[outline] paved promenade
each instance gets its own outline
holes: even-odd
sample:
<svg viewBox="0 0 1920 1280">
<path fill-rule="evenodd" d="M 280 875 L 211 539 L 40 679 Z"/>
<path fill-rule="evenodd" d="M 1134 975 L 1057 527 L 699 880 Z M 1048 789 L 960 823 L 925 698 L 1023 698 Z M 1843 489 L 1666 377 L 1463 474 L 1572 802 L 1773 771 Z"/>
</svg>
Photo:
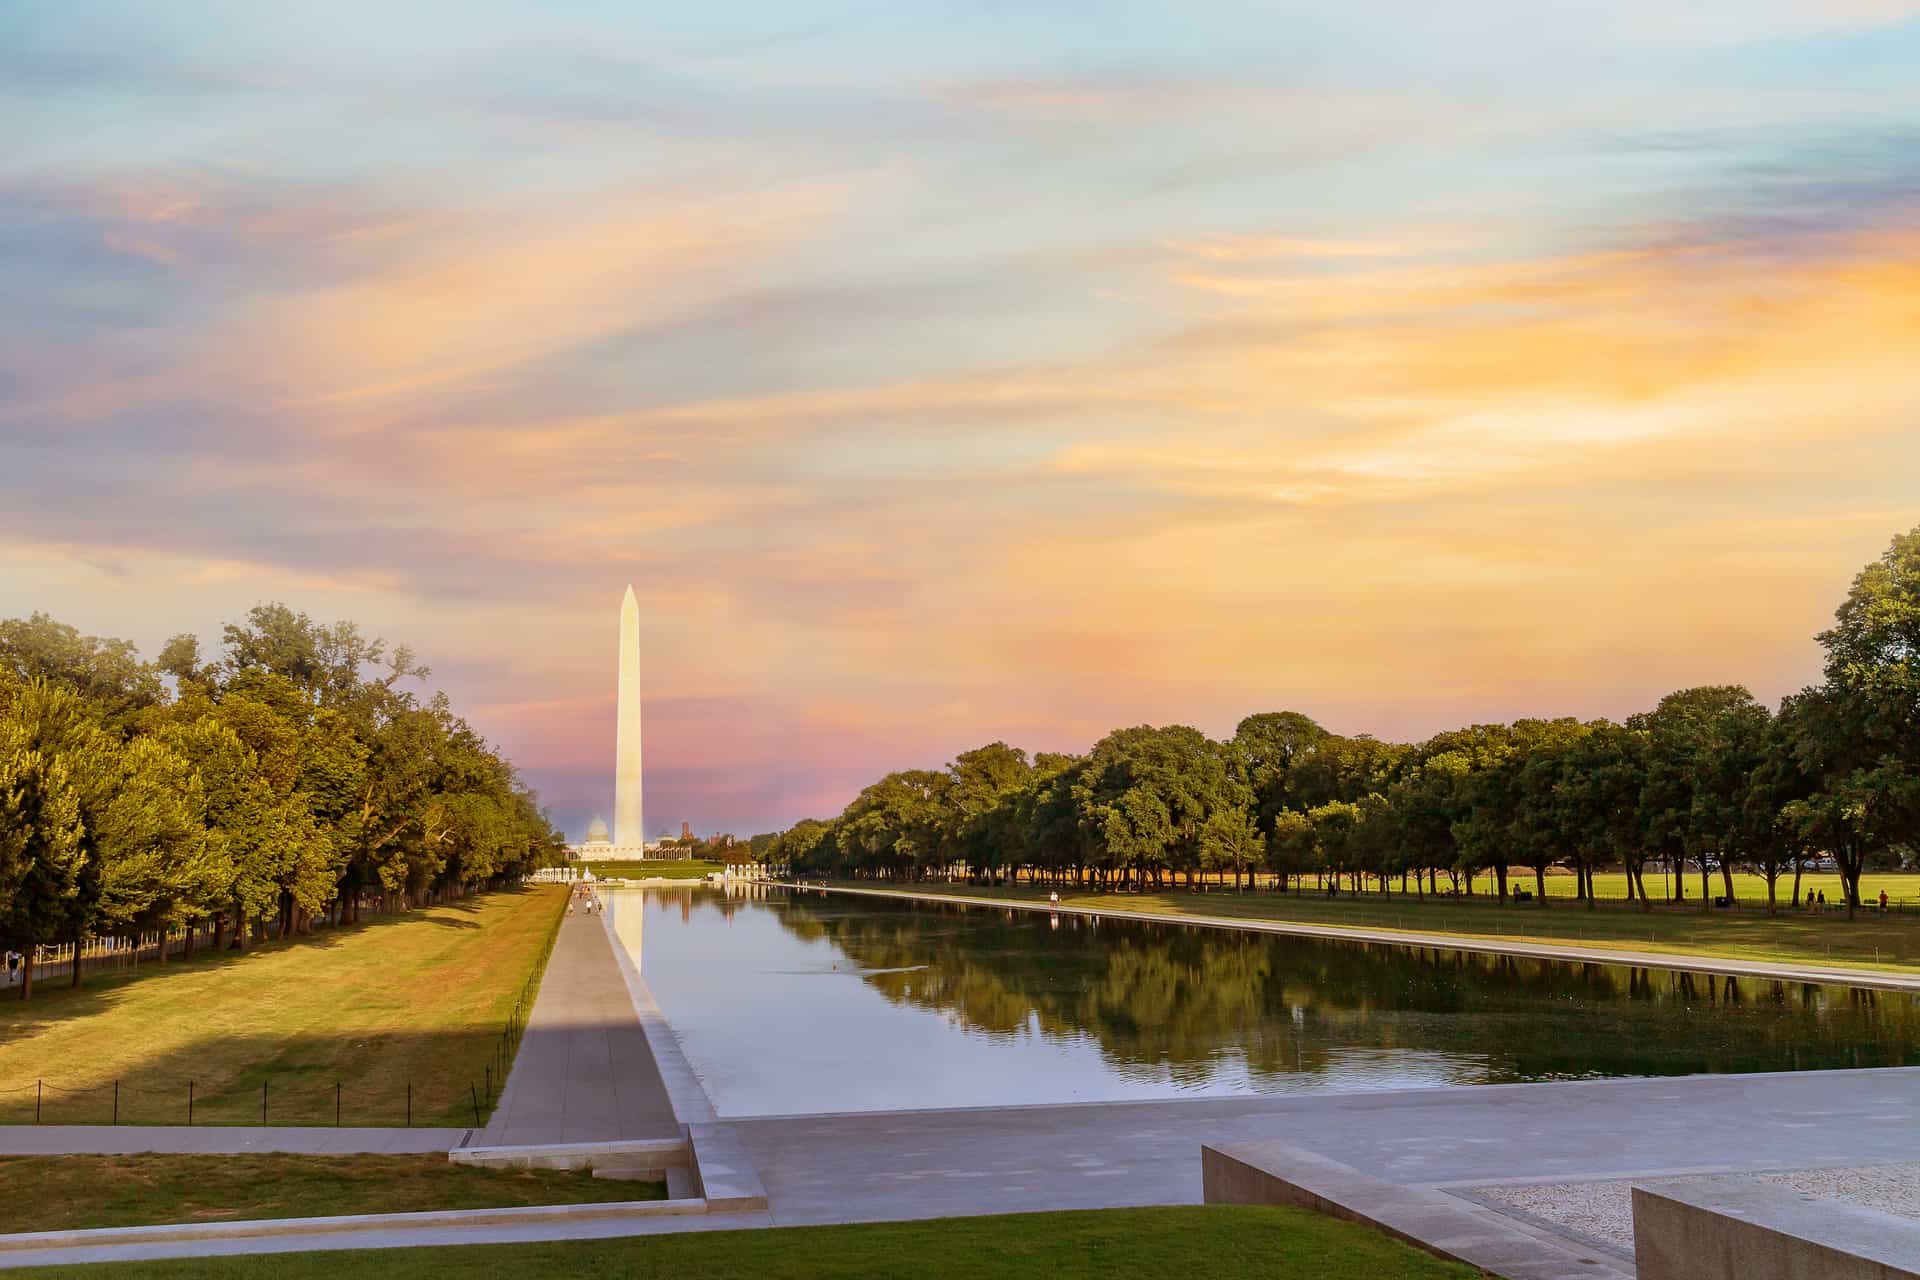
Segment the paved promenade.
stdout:
<svg viewBox="0 0 1920 1280">
<path fill-rule="evenodd" d="M 505 1146 L 680 1137 L 681 1129 L 602 916 L 587 914 L 578 901 L 564 918 L 504 1092 L 489 1124 L 473 1138 L 473 1146 Z"/>
<path fill-rule="evenodd" d="M 1053 906 L 1046 902 L 900 890 L 877 890 L 834 885 L 809 885 L 807 890 L 936 902 L 953 902 L 977 906 L 1234 930 L 1454 950 L 1585 963 L 1598 963 L 1781 981 L 1858 986 L 1920 994 L 1920 972 L 1909 973 L 1675 953 L 1469 937 L 1457 935 L 1218 916 L 1158 913 L 1101 907 Z"/>
<path fill-rule="evenodd" d="M 781 1225 L 1043 1210 L 1201 1202 L 1200 1146 L 1284 1140 L 1396 1185 L 1440 1187 L 1909 1162 L 1920 1147 L 1920 1068 L 1474 1086 L 1340 1095 L 1109 1103 L 731 1120 L 766 1185 L 772 1217 Z"/>
<path fill-rule="evenodd" d="M 590 1238 L 675 1231 L 1201 1202 L 1200 1146 L 1283 1140 L 1396 1185 L 1456 1191 L 1487 1185 L 1895 1163 L 1920 1150 L 1920 1067 L 1875 1070 L 1479 1086 L 1332 1096 L 1190 1100 L 760 1118 L 720 1122 L 743 1142 L 768 1190 L 769 1212 L 613 1221 L 309 1233 L 272 1238 L 0 1254 L 0 1265 L 228 1253 Z"/>
</svg>

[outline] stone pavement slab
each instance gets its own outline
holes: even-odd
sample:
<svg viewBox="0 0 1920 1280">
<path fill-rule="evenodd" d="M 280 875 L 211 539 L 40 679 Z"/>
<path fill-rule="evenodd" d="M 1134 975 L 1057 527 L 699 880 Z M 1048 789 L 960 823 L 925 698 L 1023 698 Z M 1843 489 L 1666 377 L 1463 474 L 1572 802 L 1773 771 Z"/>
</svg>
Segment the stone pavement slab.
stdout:
<svg viewBox="0 0 1920 1280">
<path fill-rule="evenodd" d="M 208 1154 L 281 1153 L 316 1155 L 444 1153 L 462 1144 L 470 1129 L 432 1128 L 186 1126 L 124 1126 L 0 1125 L 0 1155 L 123 1154 L 151 1153 Z"/>
<path fill-rule="evenodd" d="M 1214 1099 L 755 1118 L 720 1122 L 737 1133 L 765 1187 L 774 1219 L 782 1225 L 1060 1209 L 1201 1203 L 1200 1146 L 1283 1140 L 1397 1186 L 1440 1186 L 1608 1177 L 1645 1177 L 1894 1162 L 1920 1150 L 1920 1068 L 1475 1086 L 1332 1096 Z"/>
<path fill-rule="evenodd" d="M 578 900 L 563 920 L 506 1086 L 490 1122 L 474 1140 L 476 1145 L 509 1146 L 681 1136 L 682 1132 L 601 916 L 587 914 Z"/>
</svg>

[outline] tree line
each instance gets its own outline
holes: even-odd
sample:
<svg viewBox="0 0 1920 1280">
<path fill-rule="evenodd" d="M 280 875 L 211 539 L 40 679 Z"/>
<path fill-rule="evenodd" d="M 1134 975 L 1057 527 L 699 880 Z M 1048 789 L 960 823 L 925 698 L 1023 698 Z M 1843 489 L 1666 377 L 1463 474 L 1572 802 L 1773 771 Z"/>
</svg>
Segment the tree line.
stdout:
<svg viewBox="0 0 1920 1280">
<path fill-rule="evenodd" d="M 1018 876 L 1110 888 L 1156 886 L 1205 873 L 1229 875 L 1236 886 L 1265 871 L 1285 890 L 1313 874 L 1333 893 L 1370 882 L 1423 896 L 1489 876 L 1493 896 L 1508 899 L 1513 868 L 1530 871 L 1542 907 L 1548 870 L 1572 871 L 1578 898 L 1592 905 L 1595 872 L 1624 869 L 1629 899 L 1651 908 L 1646 871 L 1671 868 L 1674 901 L 1687 899 L 1686 872 L 1698 868 L 1702 907 L 1712 895 L 1734 900 L 1734 870 L 1749 867 L 1765 878 L 1770 912 L 1782 874 L 1816 858 L 1832 858 L 1854 911 L 1864 870 L 1909 859 L 1920 842 L 1920 527 L 1862 570 L 1819 641 L 1825 652 L 1824 679 L 1769 708 L 1737 684 L 1680 689 L 1623 722 L 1566 718 L 1469 725 L 1411 745 L 1333 733 L 1297 711 L 1249 715 L 1224 742 L 1188 726 L 1139 726 L 1111 732 L 1084 755 L 1034 754 L 997 742 L 959 755 L 944 768 L 896 771 L 865 787 L 837 818 L 805 821 L 754 844 L 757 857 L 803 873 L 911 880 L 933 875 Z"/>
<path fill-rule="evenodd" d="M 25 956 L 22 997 L 30 996 L 34 955 L 40 946 L 74 944 L 73 984 L 80 984 L 79 948 L 88 938 L 160 935 L 163 963 L 169 936 L 182 935 L 189 955 L 202 932 L 214 947 L 243 947 L 269 929 L 284 937 L 310 932 L 316 919 L 352 923 L 365 905 L 395 911 L 509 882 L 564 858 L 563 840 L 512 767 L 436 693 L 424 701 L 406 686 L 430 674 L 409 649 L 366 636 L 351 622 L 323 624 L 279 604 L 267 604 L 224 628 L 221 653 L 205 657 L 193 635 L 175 636 L 151 664 L 127 641 L 90 637 L 43 614 L 0 622 L 0 946 Z"/>
</svg>

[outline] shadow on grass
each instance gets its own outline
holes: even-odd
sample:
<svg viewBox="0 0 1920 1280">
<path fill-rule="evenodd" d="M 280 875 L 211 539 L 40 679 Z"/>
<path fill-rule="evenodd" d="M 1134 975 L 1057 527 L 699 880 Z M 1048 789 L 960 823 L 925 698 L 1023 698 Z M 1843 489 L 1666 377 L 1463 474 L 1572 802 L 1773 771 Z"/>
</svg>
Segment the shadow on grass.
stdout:
<svg viewBox="0 0 1920 1280">
<path fill-rule="evenodd" d="M 202 1125 L 347 1126 L 471 1126 L 485 1121 L 502 1085 L 499 1034 L 483 1030 L 375 1036 L 345 1028 L 338 1036 L 208 1038 L 140 1062 L 116 1081 L 92 1082 L 71 1063 L 46 1062 L 43 1084 L 31 1077 L 0 1079 L 0 1124 Z"/>
<path fill-rule="evenodd" d="M 7 1023 L 24 1024 L 29 1035 L 33 1023 L 85 1016 L 111 1008 L 115 998 L 134 986 L 166 982 L 293 951 L 331 951 L 399 925 L 428 924 L 462 930 L 484 929 L 484 923 L 470 917 L 480 914 L 490 900 L 523 896 L 538 890 L 508 888 L 456 902 L 382 915 L 366 915 L 359 922 L 317 927 L 311 934 L 254 942 L 244 951 L 229 947 L 216 950 L 208 943 L 189 957 L 176 955 L 163 962 L 144 958 L 133 969 L 84 971 L 80 988 L 72 987 L 70 975 L 63 971 L 50 977 L 36 973 L 31 1000 L 22 1000 L 20 983 L 0 987 L 0 1031 L 9 1030 Z"/>
<path fill-rule="evenodd" d="M 379 918 L 283 942 L 143 966 L 139 974 L 94 975 L 78 990 L 57 982 L 37 989 L 31 1002 L 0 1000 L 0 1123 L 102 1123 L 219 1123 L 260 1123 L 279 1124 L 404 1124 L 411 1109 L 414 1124 L 470 1124 L 499 1090 L 513 1047 L 503 1036 L 558 919 L 560 896 L 536 889 L 526 901 L 507 895 Z M 408 924 L 454 925 L 459 942 L 436 930 L 389 931 Z M 473 931 L 500 928 L 499 942 Z"/>
</svg>

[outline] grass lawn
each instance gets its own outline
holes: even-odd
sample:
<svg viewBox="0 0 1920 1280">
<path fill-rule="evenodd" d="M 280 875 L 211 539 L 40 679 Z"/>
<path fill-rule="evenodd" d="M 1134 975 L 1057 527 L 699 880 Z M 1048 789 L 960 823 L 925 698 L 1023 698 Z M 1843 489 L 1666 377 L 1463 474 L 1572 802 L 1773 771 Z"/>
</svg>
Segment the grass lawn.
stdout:
<svg viewBox="0 0 1920 1280">
<path fill-rule="evenodd" d="M 696 859 L 671 860 L 591 861 L 576 866 L 584 865 L 598 878 L 607 877 L 637 879 L 652 877 L 675 879 L 698 879 L 723 870 L 722 862 Z"/>
<path fill-rule="evenodd" d="M 1481 1272 L 1434 1258 L 1366 1228 L 1286 1207 L 1211 1206 L 1097 1211 L 933 1220 L 920 1222 L 675 1234 L 614 1240 L 207 1258 L 37 1270 L 36 1279 L 66 1277 L 234 1280 L 331 1280 L 345 1273 L 359 1280 L 516 1280 L 528 1276 L 632 1280 L 754 1277 L 769 1280 L 888 1280 L 909 1273 L 919 1280 L 1114 1280 L 1207 1275 L 1262 1280 L 1468 1280 Z"/>
<path fill-rule="evenodd" d="M 1864 906 L 1884 888 L 1892 903 L 1911 909 L 1920 906 L 1920 872 L 1868 872 L 1862 876 L 1861 897 Z M 1827 894 L 1830 913 L 1843 911 L 1844 898 L 1841 878 L 1837 872 L 1807 872 L 1801 877 L 1800 897 L 1810 890 Z M 1735 894 L 1742 905 L 1764 907 L 1766 900 L 1765 878 L 1749 872 L 1736 872 L 1733 877 Z M 1597 872 L 1594 877 L 1595 889 L 1602 901 L 1624 901 L 1627 893 L 1625 872 Z M 1545 881 L 1549 896 L 1572 898 L 1576 891 L 1576 878 L 1570 873 L 1549 874 Z M 1664 881 L 1658 869 L 1648 871 L 1645 880 L 1657 899 L 1671 884 L 1670 872 Z M 1777 886 L 1778 901 L 1785 907 L 1794 888 L 1791 870 L 1780 876 Z M 1688 873 L 1686 886 L 1687 900 L 1697 907 L 1700 896 L 1700 879 L 1697 869 Z M 1531 869 L 1510 873 L 1510 883 L 1531 890 L 1535 883 Z M 1711 874 L 1712 886 L 1709 897 L 1724 893 L 1724 885 L 1717 868 Z M 1484 886 L 1484 878 L 1475 887 Z"/>
<path fill-rule="evenodd" d="M 1696 906 L 1639 911 L 1618 906 L 1590 909 L 1575 903 L 1501 905 L 1491 900 L 1426 899 L 1373 892 L 1326 897 L 1314 891 L 1285 895 L 1266 891 L 1237 893 L 1216 885 L 1206 892 L 1100 893 L 1061 889 L 1062 905 L 1085 908 L 1303 922 L 1414 932 L 1441 932 L 1481 938 L 1528 939 L 1596 947 L 1669 951 L 1760 960 L 1791 961 L 1910 971 L 1920 967 L 1920 912 L 1864 913 L 1850 924 L 1842 914 L 1700 912 Z M 936 883 L 901 887 L 929 895 L 1045 900 L 1049 889 L 1025 884 L 1010 888 Z M 889 889 L 885 883 L 849 882 L 850 887 Z"/>
<path fill-rule="evenodd" d="M 31 1193 L 9 1195 L 0 1207 L 0 1232 L 29 1232 L 195 1222 L 659 1199 L 666 1195 L 663 1184 L 596 1179 L 587 1173 L 546 1170 L 496 1170 L 453 1165 L 443 1156 L 145 1155 L 0 1157 L 0 1185 Z"/>
<path fill-rule="evenodd" d="M 490 894 L 255 948 L 145 966 L 135 976 L 92 975 L 78 992 L 59 981 L 37 984 L 31 1002 L 0 997 L 0 1122 L 33 1123 L 36 1080 L 44 1080 L 40 1119 L 46 1123 L 107 1123 L 112 1117 L 114 1081 L 119 1080 L 119 1122 L 125 1124 L 185 1124 L 191 1083 L 195 1124 L 259 1124 L 264 1084 L 269 1124 L 333 1124 L 338 1082 L 340 1118 L 344 1124 L 395 1125 L 405 1122 L 409 1084 L 415 1125 L 472 1125 L 471 1085 L 484 1087 L 503 1026 L 557 932 L 567 889 L 556 885 Z"/>
</svg>

